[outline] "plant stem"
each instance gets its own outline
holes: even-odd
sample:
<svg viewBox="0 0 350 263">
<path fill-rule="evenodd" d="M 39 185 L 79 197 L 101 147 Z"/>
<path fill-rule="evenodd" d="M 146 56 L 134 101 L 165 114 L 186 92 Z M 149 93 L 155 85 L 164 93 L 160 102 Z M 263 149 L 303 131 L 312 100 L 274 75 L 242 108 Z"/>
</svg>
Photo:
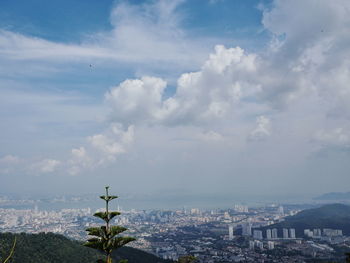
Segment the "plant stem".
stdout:
<svg viewBox="0 0 350 263">
<path fill-rule="evenodd" d="M 15 237 L 14 242 L 9 255 L 5 260 L 3 263 L 6 263 L 12 256 L 13 255 L 16 244 L 17 237 Z"/>
<path fill-rule="evenodd" d="M 108 212 L 109 214 L 108 203 L 109 205 L 108 196 L 109 198 L 108 191 L 108 187 L 106 187 L 106 210 L 107 218 L 106 225 L 107 235 L 109 235 L 109 216 Z M 107 252 L 107 263 L 112 263 L 111 255 L 110 252 Z"/>
</svg>

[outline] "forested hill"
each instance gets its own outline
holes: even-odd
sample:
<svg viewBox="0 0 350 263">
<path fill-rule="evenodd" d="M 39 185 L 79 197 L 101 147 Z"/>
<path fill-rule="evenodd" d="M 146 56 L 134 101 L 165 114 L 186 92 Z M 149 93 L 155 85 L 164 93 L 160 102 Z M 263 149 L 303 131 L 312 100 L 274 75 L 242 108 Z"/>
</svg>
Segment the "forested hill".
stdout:
<svg viewBox="0 0 350 263">
<path fill-rule="evenodd" d="M 103 258 L 100 253 L 92 249 L 85 247 L 79 242 L 70 240 L 63 236 L 51 233 L 29 234 L 20 233 L 22 234 L 0 233 L 0 263 L 4 260 L 10 251 L 15 235 L 17 238 L 17 242 L 14 255 L 13 256 L 9 263 L 95 263 L 97 259 Z M 116 258 L 115 262 L 119 261 L 116 259 L 128 259 L 130 263 L 159 263 L 172 262 L 170 261 L 165 261 L 155 256 L 133 248 L 128 247 L 120 248 L 114 256 Z"/>
<path fill-rule="evenodd" d="M 317 228 L 321 229 L 326 228 L 339 229 L 343 230 L 343 234 L 350 235 L 350 206 L 342 204 L 328 204 L 330 205 L 325 205 L 318 208 L 304 210 L 293 216 L 286 217 L 283 222 L 265 227 L 262 229 L 273 228 L 281 229 L 284 228 L 295 228 L 298 237 L 302 236 L 304 229 L 313 229 Z"/>
</svg>

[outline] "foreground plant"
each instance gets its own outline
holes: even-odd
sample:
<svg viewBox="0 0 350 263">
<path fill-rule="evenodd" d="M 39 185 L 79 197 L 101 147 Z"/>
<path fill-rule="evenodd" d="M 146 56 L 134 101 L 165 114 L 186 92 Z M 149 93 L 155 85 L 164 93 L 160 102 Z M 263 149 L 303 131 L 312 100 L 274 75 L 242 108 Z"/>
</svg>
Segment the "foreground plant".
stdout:
<svg viewBox="0 0 350 263">
<path fill-rule="evenodd" d="M 11 258 L 13 256 L 16 245 L 17 238 L 15 235 L 14 241 L 12 247 L 8 256 L 3 262 L 3 263 L 7 263 Z"/>
<path fill-rule="evenodd" d="M 113 251 L 135 240 L 135 238 L 126 236 L 120 236 L 118 235 L 127 230 L 127 228 L 120 226 L 114 226 L 109 223 L 115 216 L 119 216 L 121 213 L 117 211 L 109 211 L 109 202 L 119 197 L 117 196 L 109 195 L 108 191 L 109 187 L 107 185 L 106 190 L 106 194 L 99 197 L 104 200 L 106 204 L 106 212 L 98 212 L 93 215 L 105 221 L 105 225 L 99 227 L 95 227 L 87 228 L 86 230 L 90 236 L 95 236 L 89 239 L 84 245 L 85 246 L 96 249 L 106 254 L 106 261 L 102 260 L 99 260 L 98 263 L 112 263 L 112 259 L 111 255 Z M 128 262 L 124 260 L 120 262 Z"/>
</svg>

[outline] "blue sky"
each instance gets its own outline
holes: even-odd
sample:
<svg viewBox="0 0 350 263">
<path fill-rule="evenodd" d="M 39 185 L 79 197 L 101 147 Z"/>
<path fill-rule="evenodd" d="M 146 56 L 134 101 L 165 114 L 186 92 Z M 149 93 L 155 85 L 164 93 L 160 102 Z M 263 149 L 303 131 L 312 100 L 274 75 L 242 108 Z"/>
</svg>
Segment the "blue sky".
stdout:
<svg viewBox="0 0 350 263">
<path fill-rule="evenodd" d="M 80 42 L 82 38 L 100 31 L 107 31 L 112 29 L 109 18 L 111 9 L 120 2 L 129 3 L 135 6 L 151 2 L 149 1 L 94 1 L 90 0 L 84 1 L 69 1 L 49 2 L 42 0 L 32 0 L 24 2 L 17 0 L 12 1 L 8 0 L 4 0 L 2 3 L 0 14 L 2 28 L 54 41 L 65 42 Z M 262 30 L 261 22 L 262 14 L 258 7 L 262 4 L 268 6 L 271 1 L 260 1 L 256 0 L 238 1 L 210 1 L 193 0 L 182 3 L 178 8 L 179 12 L 183 13 L 183 19 L 182 23 L 185 28 L 195 34 L 200 34 L 222 36 L 231 38 L 239 36 L 249 38 L 261 35 L 258 29 Z"/>
<path fill-rule="evenodd" d="M 349 2 L 342 0 L 331 2 L 269 0 L 244 0 L 76 1 L 3 0 L 0 4 L 0 118 L 1 139 L 0 162 L 1 192 L 45 192 L 70 193 L 81 187 L 80 192 L 88 192 L 108 182 L 120 192 L 149 194 L 190 192 L 198 195 L 208 193 L 236 197 L 297 195 L 310 196 L 329 191 L 342 191 L 346 189 L 350 141 L 349 102 L 349 39 L 346 26 L 349 21 Z M 314 182 L 319 182 L 316 188 L 309 189 Z"/>
<path fill-rule="evenodd" d="M 82 37 L 100 31 L 110 30 L 111 26 L 109 22 L 110 11 L 114 4 L 114 1 L 58 1 L 50 2 L 41 0 L 19 1 L 10 1 L 6 0 L 1 3 L 1 9 L 0 13 L 1 21 L 1 28 L 43 38 L 54 41 L 65 42 L 79 42 Z"/>
<path fill-rule="evenodd" d="M 0 25 L 1 29 L 58 43 L 77 44 L 88 41 L 97 34 L 114 30 L 111 21 L 111 11 L 114 7 L 124 3 L 136 7 L 153 3 L 151 1 L 62 1 L 49 3 L 49 2 L 41 0 L 23 2 L 19 1 L 5 1 L 1 2 L 0 19 Z M 263 49 L 269 41 L 268 34 L 261 25 L 262 13 L 258 6 L 264 5 L 268 7 L 271 1 L 259 1 L 255 0 L 241 1 L 192 1 L 184 1 L 176 7 L 176 11 L 179 16 L 179 25 L 186 35 L 191 38 L 208 38 L 219 39 L 225 44 L 234 46 L 244 43 L 246 49 L 251 50 Z M 136 72 L 140 70 L 148 70 L 147 67 L 137 68 L 133 65 L 124 64 L 120 65 L 96 65 L 93 59 L 87 62 L 70 65 L 70 73 L 64 71 L 64 78 L 59 74 L 37 78 L 30 76 L 30 81 L 46 85 L 45 78 L 49 82 L 55 80 L 55 87 L 65 89 L 68 85 L 70 90 L 74 87 L 79 91 L 81 85 L 88 86 L 89 92 L 97 96 L 102 93 L 96 82 L 106 86 L 113 85 L 131 76 L 135 76 Z M 157 68 L 152 71 L 153 74 L 175 78 L 185 70 L 177 67 L 175 73 L 170 70 L 165 70 Z M 210 51 L 216 43 L 211 41 L 203 41 L 201 45 Z M 90 64 L 94 65 L 93 70 L 89 69 Z M 199 63 L 191 68 L 196 69 Z M 24 76 L 26 82 L 29 76 Z M 92 86 L 88 84 L 94 82 Z M 203 55 L 202 60 L 206 59 Z"/>
</svg>

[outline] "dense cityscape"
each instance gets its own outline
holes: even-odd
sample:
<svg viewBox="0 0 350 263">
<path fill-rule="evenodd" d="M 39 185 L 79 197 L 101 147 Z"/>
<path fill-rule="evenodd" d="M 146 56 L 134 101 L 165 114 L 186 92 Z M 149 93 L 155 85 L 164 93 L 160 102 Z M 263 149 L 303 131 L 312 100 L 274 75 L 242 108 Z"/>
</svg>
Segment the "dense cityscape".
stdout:
<svg viewBox="0 0 350 263">
<path fill-rule="evenodd" d="M 122 215 L 115 219 L 114 224 L 125 226 L 129 229 L 128 233 L 138 239 L 130 245 L 165 259 L 177 260 L 182 255 L 195 255 L 200 262 L 212 263 L 217 262 L 303 262 L 328 259 L 333 259 L 344 255 L 339 252 L 350 248 L 350 238 L 344 235 L 341 229 L 304 229 L 302 234 L 293 228 L 286 228 L 280 229 L 270 226 L 284 221 L 286 217 L 296 215 L 300 210 L 293 206 L 272 204 L 261 207 L 249 207 L 245 205 L 237 204 L 228 209 L 202 210 L 195 208 L 184 208 L 176 210 L 136 210 L 122 211 Z M 40 210 L 36 204 L 30 209 L 0 208 L 0 232 L 23 232 L 30 233 L 51 232 L 61 234 L 73 239 L 86 240 L 87 236 L 85 232 L 85 228 L 102 223 L 92 216 L 94 212 L 92 208 L 72 209 L 62 209 L 54 211 Z"/>
</svg>

